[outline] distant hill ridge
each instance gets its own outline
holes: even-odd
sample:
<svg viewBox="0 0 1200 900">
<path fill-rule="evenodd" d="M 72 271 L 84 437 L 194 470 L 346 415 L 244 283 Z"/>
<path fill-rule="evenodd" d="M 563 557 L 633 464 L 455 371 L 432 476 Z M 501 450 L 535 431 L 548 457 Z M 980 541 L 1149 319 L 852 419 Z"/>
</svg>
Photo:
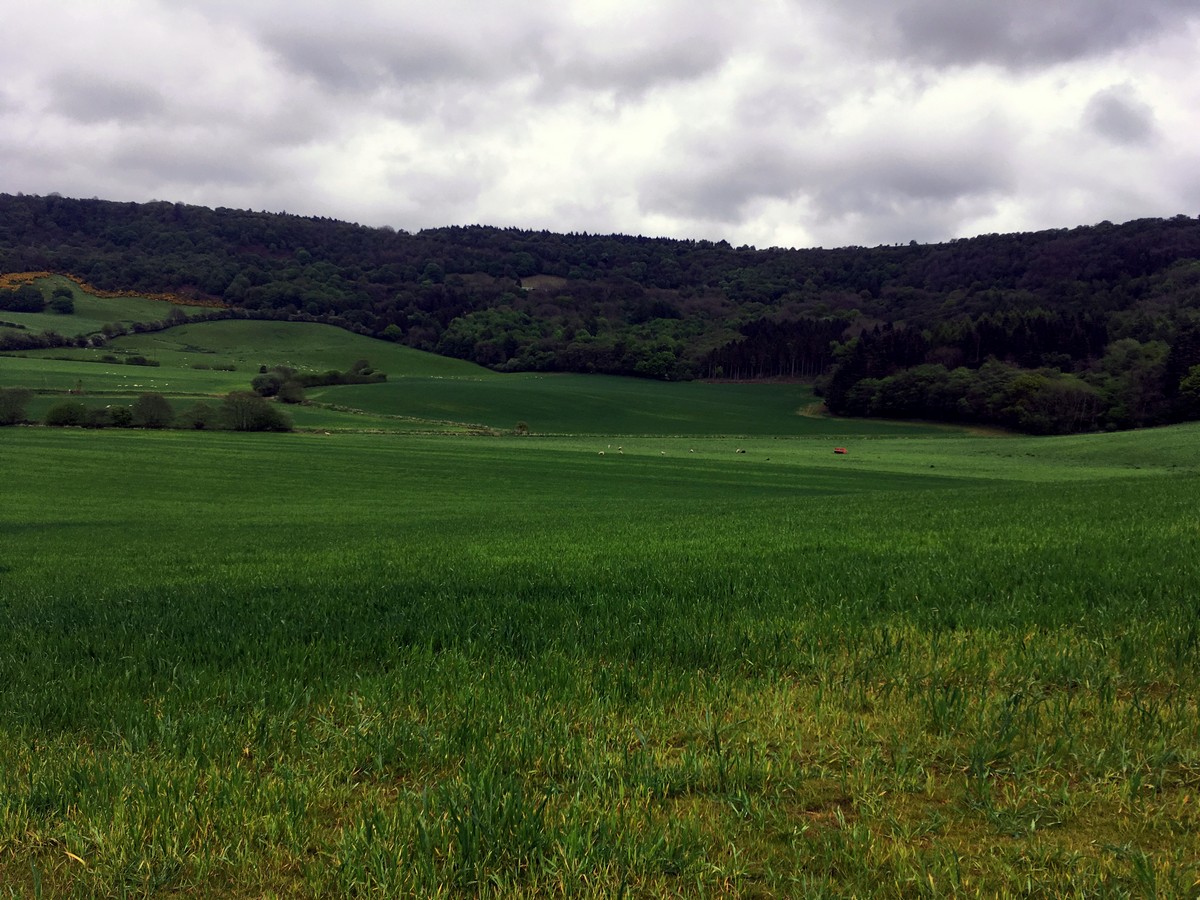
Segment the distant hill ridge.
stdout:
<svg viewBox="0 0 1200 900">
<path fill-rule="evenodd" d="M 135 203 L 0 194 L 0 273 L 50 271 L 69 274 L 107 292 L 131 291 L 229 307 L 221 314 L 322 322 L 503 370 L 599 372 L 658 378 L 815 378 L 834 412 L 996 422 L 1032 432 L 1139 426 L 1200 416 L 1200 339 L 1200 221 L 1185 216 L 956 240 L 941 244 L 794 250 L 735 247 L 719 242 L 457 226 L 407 233 L 318 218 L 161 202 Z"/>
</svg>

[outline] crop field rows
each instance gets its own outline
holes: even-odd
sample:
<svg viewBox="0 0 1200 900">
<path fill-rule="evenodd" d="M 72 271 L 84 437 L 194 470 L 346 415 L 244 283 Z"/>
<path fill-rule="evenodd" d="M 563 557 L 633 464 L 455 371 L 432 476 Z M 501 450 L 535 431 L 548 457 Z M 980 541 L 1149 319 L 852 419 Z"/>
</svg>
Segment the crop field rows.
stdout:
<svg viewBox="0 0 1200 900">
<path fill-rule="evenodd" d="M 1053 439 L 977 437 L 941 430 L 843 436 L 851 454 L 833 458 L 829 436 L 588 434 L 520 437 L 333 433 L 278 435 L 0 428 L 5 485 L 0 525 L 0 884 L 13 896 L 707 896 L 1194 895 L 1200 882 L 1200 484 L 1195 425 L 1150 432 Z"/>
</svg>

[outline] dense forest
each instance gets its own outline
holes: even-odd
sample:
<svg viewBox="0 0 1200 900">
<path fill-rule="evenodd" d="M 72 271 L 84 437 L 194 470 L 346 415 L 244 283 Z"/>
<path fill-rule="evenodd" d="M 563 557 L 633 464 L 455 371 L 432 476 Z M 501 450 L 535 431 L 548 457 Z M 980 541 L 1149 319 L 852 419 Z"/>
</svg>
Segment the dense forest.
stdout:
<svg viewBox="0 0 1200 900">
<path fill-rule="evenodd" d="M 1200 417 L 1200 221 L 1184 216 L 1018 234 L 994 234 L 940 244 L 796 250 L 617 235 L 567 234 L 476 226 L 439 228 L 413 233 L 292 215 L 156 202 L 142 204 L 0 194 L 0 273 L 47 271 L 73 275 L 102 290 L 167 293 L 212 307 L 205 315 L 319 321 L 502 370 L 598 372 L 666 379 L 814 379 L 833 413 L 995 423 L 1037 433 L 1135 427 Z M 57 334 L 34 334 L 0 325 L 0 350 L 69 343 Z M 0 309 L 25 309 L 37 299 L 17 290 L 0 292 Z"/>
</svg>

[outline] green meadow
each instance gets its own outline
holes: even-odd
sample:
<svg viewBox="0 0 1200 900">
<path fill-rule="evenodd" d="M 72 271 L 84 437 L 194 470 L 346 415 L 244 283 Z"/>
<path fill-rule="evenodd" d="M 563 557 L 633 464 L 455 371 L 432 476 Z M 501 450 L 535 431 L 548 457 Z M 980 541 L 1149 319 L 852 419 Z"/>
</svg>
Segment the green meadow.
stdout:
<svg viewBox="0 0 1200 900">
<path fill-rule="evenodd" d="M 814 399 L 803 385 L 662 384 L 580 376 L 503 375 L 318 326 L 216 321 L 119 339 L 106 348 L 0 357 L 0 386 L 31 386 L 42 405 L 83 380 L 87 403 L 125 402 L 154 377 L 175 404 L 246 386 L 261 364 L 321 371 L 368 357 L 387 383 L 314 389 L 290 433 L 0 428 L 0 896 L 343 897 L 1196 896 L 1200 873 L 1200 426 L 1060 438 L 973 435 L 962 429 L 801 416 Z M 103 363 L 102 353 L 153 357 L 159 368 Z"/>
</svg>

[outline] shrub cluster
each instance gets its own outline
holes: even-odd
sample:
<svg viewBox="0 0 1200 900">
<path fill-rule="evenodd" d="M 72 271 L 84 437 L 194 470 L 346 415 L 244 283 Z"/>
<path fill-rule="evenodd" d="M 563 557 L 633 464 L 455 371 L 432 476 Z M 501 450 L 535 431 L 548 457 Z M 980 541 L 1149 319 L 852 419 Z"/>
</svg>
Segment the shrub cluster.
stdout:
<svg viewBox="0 0 1200 900">
<path fill-rule="evenodd" d="M 0 309 L 16 312 L 29 312 L 36 313 L 43 312 L 46 306 L 45 300 L 41 290 L 32 285 L 26 284 L 11 290 L 0 290 Z"/>
<path fill-rule="evenodd" d="M 220 409 L 220 417 L 224 427 L 238 431 L 290 431 L 292 427 L 290 419 L 278 407 L 271 404 L 254 392 L 234 391 L 225 396 Z"/>
<path fill-rule="evenodd" d="M 219 406 L 200 401 L 177 414 L 162 394 L 150 392 L 139 395 L 131 406 L 89 407 L 77 400 L 66 400 L 51 407 L 42 420 L 46 426 L 98 428 L 110 427 L 159 429 L 172 427 L 202 430 L 219 429 L 242 431 L 291 431 L 293 426 L 289 417 L 275 405 L 251 392 L 236 391 L 226 395 Z M 0 389 L 0 425 L 15 424 L 26 421 L 25 408 L 33 393 L 24 389 Z"/>
<path fill-rule="evenodd" d="M 361 359 L 354 362 L 346 371 L 330 370 L 323 373 L 302 373 L 287 365 L 277 365 L 269 368 L 265 365 L 260 366 L 259 373 L 251 382 L 252 390 L 261 397 L 275 397 L 283 402 L 291 404 L 302 403 L 305 399 L 304 389 L 321 386 L 382 383 L 387 379 L 386 373 L 374 371 L 367 359 Z"/>
</svg>

